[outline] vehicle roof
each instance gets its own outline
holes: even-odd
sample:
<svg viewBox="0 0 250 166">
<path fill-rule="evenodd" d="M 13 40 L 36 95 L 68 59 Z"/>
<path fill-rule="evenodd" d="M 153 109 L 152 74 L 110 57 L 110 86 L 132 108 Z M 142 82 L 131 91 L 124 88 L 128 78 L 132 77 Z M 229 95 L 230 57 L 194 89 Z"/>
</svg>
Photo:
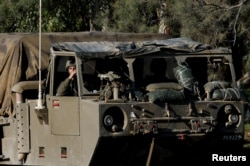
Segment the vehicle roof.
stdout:
<svg viewBox="0 0 250 166">
<path fill-rule="evenodd" d="M 127 41 L 123 42 L 113 42 L 109 41 L 93 42 L 64 42 L 56 43 L 52 44 L 52 51 L 69 52 L 75 52 L 79 56 L 83 56 L 86 58 L 92 58 L 113 57 L 127 57 L 125 58 L 142 56 L 150 54 L 157 53 L 164 51 L 168 54 L 178 53 L 181 54 L 185 54 L 210 53 L 208 54 L 215 53 L 220 53 L 227 54 L 232 52 L 229 49 L 225 48 L 213 49 L 210 45 L 197 42 L 191 39 L 185 38 L 170 38 L 172 39 L 158 40 L 136 41 L 137 42 L 132 41 L 128 42 Z"/>
</svg>

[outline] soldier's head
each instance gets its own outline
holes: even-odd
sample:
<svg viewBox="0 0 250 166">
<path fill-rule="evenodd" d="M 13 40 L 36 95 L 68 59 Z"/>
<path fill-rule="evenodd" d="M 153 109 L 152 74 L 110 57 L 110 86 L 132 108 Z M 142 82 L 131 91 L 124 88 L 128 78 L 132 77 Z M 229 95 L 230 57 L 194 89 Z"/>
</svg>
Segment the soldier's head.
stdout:
<svg viewBox="0 0 250 166">
<path fill-rule="evenodd" d="M 72 60 L 67 60 L 65 68 L 67 72 L 68 71 L 69 74 L 73 76 L 74 74 L 75 76 L 76 70 L 76 66 L 74 61 Z"/>
<path fill-rule="evenodd" d="M 75 70 L 76 67 L 75 62 L 72 60 L 67 60 L 65 68 L 66 71 L 70 71 L 68 70 L 74 68 Z"/>
</svg>

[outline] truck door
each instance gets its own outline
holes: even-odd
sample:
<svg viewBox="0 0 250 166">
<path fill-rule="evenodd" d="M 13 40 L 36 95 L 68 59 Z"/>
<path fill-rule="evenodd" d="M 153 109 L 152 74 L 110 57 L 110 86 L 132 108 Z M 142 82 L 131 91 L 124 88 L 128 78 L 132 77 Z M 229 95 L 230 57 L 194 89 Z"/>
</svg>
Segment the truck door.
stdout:
<svg viewBox="0 0 250 166">
<path fill-rule="evenodd" d="M 79 99 L 78 97 L 66 96 L 59 97 L 55 96 L 51 96 L 50 100 L 50 104 L 52 108 L 49 113 L 50 118 L 51 130 L 52 134 L 59 135 L 79 135 L 80 131 L 79 114 Z"/>
<path fill-rule="evenodd" d="M 54 60 L 54 70 L 50 72 L 53 73 L 51 77 L 51 92 L 49 97 L 47 97 L 47 103 L 49 108 L 50 106 L 49 113 L 49 121 L 51 128 L 51 130 L 52 134 L 57 135 L 80 135 L 80 121 L 79 116 L 80 118 L 79 104 L 80 100 L 79 93 L 79 91 L 77 96 L 67 96 L 69 95 L 57 96 L 56 93 L 57 89 L 60 83 L 69 77 L 69 73 L 65 67 L 68 59 L 68 57 L 63 56 L 61 57 L 57 56 Z M 77 80 L 77 87 L 79 86 L 79 82 Z"/>
</svg>

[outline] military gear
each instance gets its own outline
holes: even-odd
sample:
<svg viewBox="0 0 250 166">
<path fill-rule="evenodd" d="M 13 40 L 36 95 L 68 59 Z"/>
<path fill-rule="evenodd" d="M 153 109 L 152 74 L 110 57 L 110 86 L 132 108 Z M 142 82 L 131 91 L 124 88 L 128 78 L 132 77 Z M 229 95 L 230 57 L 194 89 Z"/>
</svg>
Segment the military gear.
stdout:
<svg viewBox="0 0 250 166">
<path fill-rule="evenodd" d="M 78 94 L 77 81 L 75 77 L 72 79 L 66 78 L 59 86 L 57 90 L 57 94 L 55 95 L 60 96 L 77 96 Z"/>
<path fill-rule="evenodd" d="M 65 68 L 66 72 L 68 69 L 68 67 L 72 66 L 72 67 L 76 68 L 76 66 L 74 62 L 72 61 L 74 60 L 67 60 Z"/>
</svg>

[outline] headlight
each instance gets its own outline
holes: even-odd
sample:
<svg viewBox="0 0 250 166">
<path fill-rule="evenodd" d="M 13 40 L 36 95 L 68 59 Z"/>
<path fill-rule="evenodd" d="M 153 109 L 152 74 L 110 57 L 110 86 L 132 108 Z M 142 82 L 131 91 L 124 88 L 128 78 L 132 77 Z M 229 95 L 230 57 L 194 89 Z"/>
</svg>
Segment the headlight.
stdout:
<svg viewBox="0 0 250 166">
<path fill-rule="evenodd" d="M 123 131 L 125 124 L 125 118 L 124 113 L 121 108 L 120 108 L 116 106 L 112 106 L 114 107 L 110 107 L 106 110 L 105 111 L 103 115 L 103 125 L 106 130 L 110 132 L 116 132 Z"/>
<path fill-rule="evenodd" d="M 229 114 L 228 119 L 228 121 L 233 123 L 237 123 L 239 119 L 239 116 L 236 114 Z"/>
<path fill-rule="evenodd" d="M 107 126 L 112 126 L 113 122 L 113 117 L 109 115 L 108 115 L 104 117 L 104 124 Z"/>
<path fill-rule="evenodd" d="M 233 129 L 237 128 L 239 124 L 241 121 L 241 115 L 237 109 L 238 108 L 234 105 L 230 104 L 227 104 L 222 107 L 221 108 L 218 113 L 217 120 L 218 124 L 229 129 Z"/>
<path fill-rule="evenodd" d="M 229 128 L 234 127 L 236 127 L 239 122 L 240 119 L 239 114 L 237 110 L 234 106 L 230 105 L 226 105 L 224 109 L 225 115 L 225 117 L 228 117 L 224 120 L 226 120 L 225 125 L 225 126 Z"/>
</svg>

